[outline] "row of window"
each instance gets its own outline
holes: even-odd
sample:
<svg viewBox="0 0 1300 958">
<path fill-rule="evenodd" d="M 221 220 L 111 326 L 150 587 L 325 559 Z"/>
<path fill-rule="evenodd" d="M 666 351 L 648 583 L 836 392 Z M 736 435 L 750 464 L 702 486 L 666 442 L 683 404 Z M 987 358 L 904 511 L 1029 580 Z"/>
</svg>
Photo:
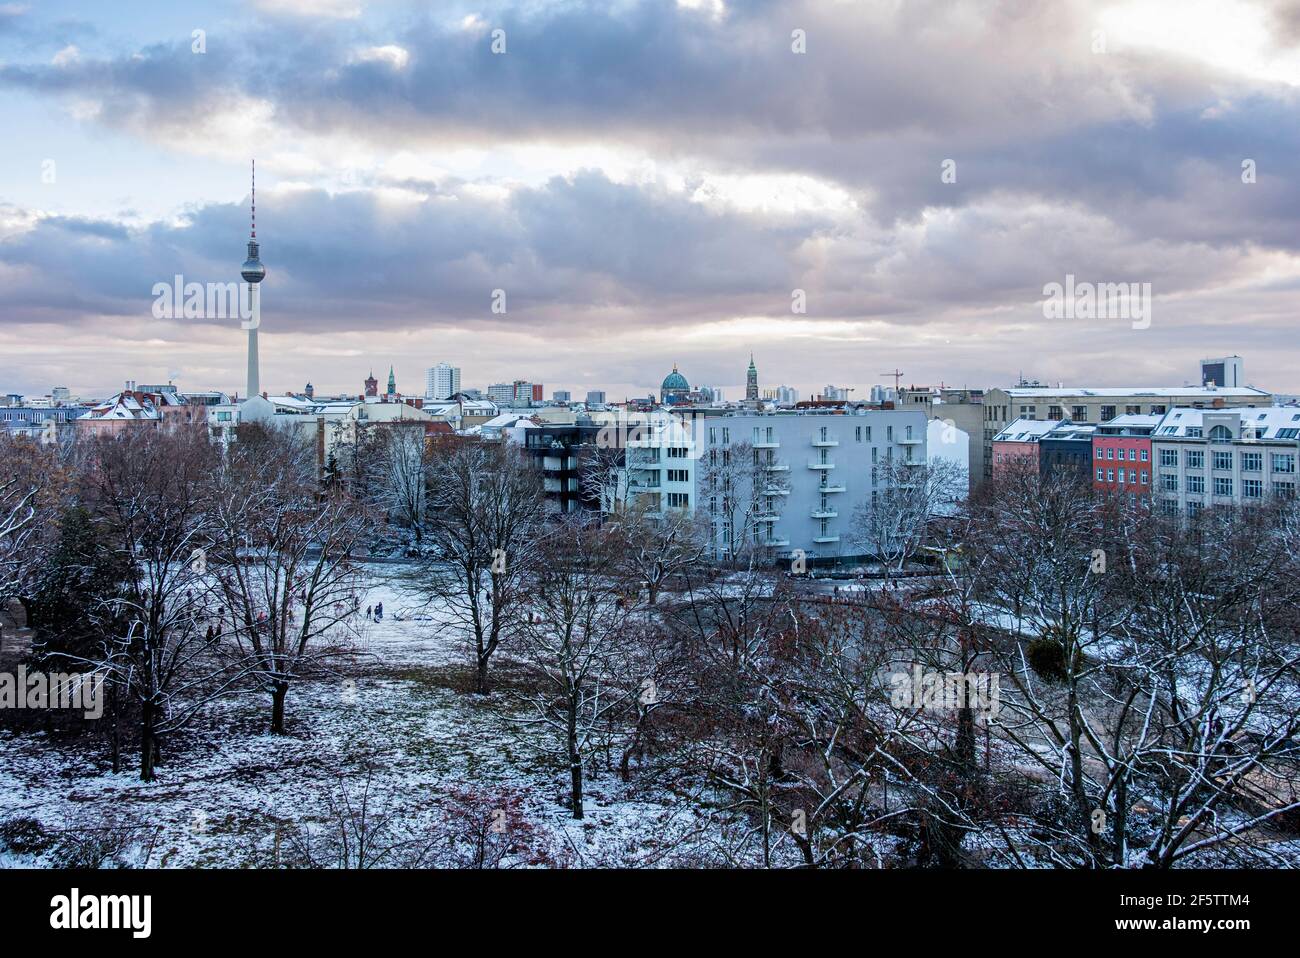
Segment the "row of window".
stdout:
<svg viewBox="0 0 1300 958">
<path fill-rule="evenodd" d="M 1131 469 L 1105 469 L 1098 467 L 1095 472 L 1097 481 L 1116 482 L 1116 475 L 1118 471 L 1118 482 L 1122 484 L 1126 482 L 1126 474 L 1128 483 L 1139 483 L 1144 486 L 1149 484 L 1149 474 L 1147 470 L 1140 471 Z"/>
<path fill-rule="evenodd" d="M 1241 498 L 1246 499 L 1263 499 L 1265 489 L 1263 481 L 1259 479 L 1244 478 L 1241 482 Z M 1212 487 L 1214 496 L 1231 498 L 1234 494 L 1234 481 L 1232 477 L 1214 477 Z M 1205 477 L 1200 475 L 1190 475 L 1186 477 L 1185 490 L 1188 494 L 1203 494 L 1205 490 Z M 1294 498 L 1295 482 L 1274 482 L 1272 488 L 1274 494 L 1286 498 Z M 1179 481 L 1177 475 L 1163 475 L 1161 479 L 1160 487 L 1162 491 L 1175 492 L 1179 491 Z"/>
<path fill-rule="evenodd" d="M 1118 456 L 1116 456 L 1117 450 L 1113 447 L 1101 448 L 1103 447 L 1096 447 L 1096 459 L 1100 460 L 1104 458 L 1109 460 L 1113 460 L 1117 458 L 1123 460 L 1125 457 L 1125 449 L 1118 449 Z M 1127 451 L 1127 459 L 1130 461 L 1139 461 L 1138 450 L 1130 447 Z M 1149 461 L 1149 451 L 1143 448 L 1140 452 L 1140 461 L 1145 462 Z"/>
<path fill-rule="evenodd" d="M 1272 471 L 1276 473 L 1296 473 L 1296 455 L 1287 453 L 1273 453 L 1271 461 Z M 1242 451 L 1240 455 L 1240 468 L 1242 472 L 1261 472 L 1263 467 L 1263 453 L 1255 451 L 1249 452 Z M 1230 451 L 1213 451 L 1212 456 L 1212 465 L 1215 470 L 1232 470 L 1234 453 Z M 1198 469 L 1204 467 L 1204 450 L 1185 450 L 1184 455 L 1184 464 L 1187 469 Z M 1178 464 L 1178 451 L 1173 449 L 1160 449 L 1160 466 L 1165 467 L 1176 468 Z"/>
</svg>

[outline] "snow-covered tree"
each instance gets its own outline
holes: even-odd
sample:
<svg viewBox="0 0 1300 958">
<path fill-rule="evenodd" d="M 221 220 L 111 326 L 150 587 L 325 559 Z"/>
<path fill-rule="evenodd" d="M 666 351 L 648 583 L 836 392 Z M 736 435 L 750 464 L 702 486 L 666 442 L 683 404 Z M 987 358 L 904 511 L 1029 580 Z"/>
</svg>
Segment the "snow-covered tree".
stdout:
<svg viewBox="0 0 1300 958">
<path fill-rule="evenodd" d="M 475 667 L 475 689 L 484 695 L 490 691 L 488 671 L 491 657 L 520 621 L 521 610 L 527 596 L 529 571 L 534 567 L 545 519 L 544 497 L 539 473 L 511 445 L 465 442 L 438 447 L 430 462 L 429 554 L 421 561 L 418 584 L 446 622 L 445 627 L 469 636 Z"/>
<path fill-rule="evenodd" d="M 330 667 L 355 629 L 357 597 L 364 584 L 351 556 L 372 528 L 364 511 L 337 490 L 320 491 L 312 454 L 281 435 L 246 432 L 230 450 L 212 485 L 214 528 L 206 560 L 224 612 L 219 623 L 222 641 L 233 644 L 240 670 L 254 679 L 271 697 L 270 731 L 283 734 L 286 697 L 293 681 Z"/>
</svg>

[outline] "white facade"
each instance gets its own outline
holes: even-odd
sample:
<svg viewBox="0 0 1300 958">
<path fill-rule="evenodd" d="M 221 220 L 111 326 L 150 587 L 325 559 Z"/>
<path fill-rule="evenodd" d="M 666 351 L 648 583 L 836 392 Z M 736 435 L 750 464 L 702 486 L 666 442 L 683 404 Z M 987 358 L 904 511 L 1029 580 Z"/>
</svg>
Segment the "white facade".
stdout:
<svg viewBox="0 0 1300 958">
<path fill-rule="evenodd" d="M 461 391 L 461 370 L 446 363 L 440 363 L 426 370 L 426 382 L 425 399 L 445 400 Z"/>
<path fill-rule="evenodd" d="M 696 420 L 695 428 L 702 459 L 696 465 L 697 509 L 709 516 L 715 547 L 734 540 L 735 529 L 725 527 L 734 514 L 721 499 L 722 491 L 707 481 L 735 450 L 752 458 L 753 466 L 740 469 L 735 497 L 750 497 L 753 476 L 767 477 L 759 499 L 757 526 L 749 537 L 774 558 L 800 551 L 809 559 L 861 555 L 866 549 L 853 535 L 852 524 L 855 510 L 886 488 L 888 470 L 882 468 L 891 460 L 918 467 L 927 466 L 927 418 L 920 410 L 863 410 L 847 415 L 810 412 L 720 416 Z"/>
<path fill-rule="evenodd" d="M 1273 497 L 1295 498 L 1300 453 L 1300 407 L 1249 407 L 1211 410 L 1181 407 L 1168 411 L 1152 435 L 1152 456 L 1155 472 L 1155 495 L 1158 507 L 1169 514 L 1192 515 L 1209 505 L 1257 505 Z"/>
</svg>

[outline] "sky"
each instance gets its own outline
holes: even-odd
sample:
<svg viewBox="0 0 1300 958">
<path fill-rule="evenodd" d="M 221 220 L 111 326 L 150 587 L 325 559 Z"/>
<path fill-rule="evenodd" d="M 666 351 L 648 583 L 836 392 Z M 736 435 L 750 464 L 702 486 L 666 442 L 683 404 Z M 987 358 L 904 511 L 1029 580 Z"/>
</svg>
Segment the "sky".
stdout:
<svg viewBox="0 0 1300 958">
<path fill-rule="evenodd" d="M 371 369 L 382 381 L 393 366 L 400 391 L 422 394 L 425 368 L 444 361 L 461 367 L 465 387 L 523 378 L 561 389 L 643 397 L 672 369 L 738 399 L 752 351 L 763 387 L 853 386 L 857 397 L 901 369 L 903 384 L 993 387 L 1024 377 L 1076 385 L 1178 385 L 1196 381 L 1200 358 L 1241 354 L 1249 383 L 1282 393 L 1300 393 L 1295 334 L 1300 268 L 1300 0 L 861 0 L 570 0 L 487 3 L 328 0 L 0 2 L 0 101 L 7 139 L 0 157 L 0 391 L 43 394 L 56 384 L 99 398 L 131 380 L 243 392 L 245 338 L 237 319 L 154 317 L 155 283 L 235 281 L 249 234 L 250 160 L 257 159 L 257 229 L 267 276 L 262 288 L 261 383 L 270 392 L 358 393 Z M 1044 306 L 1045 286 L 1150 283 L 1150 315 L 1059 318 Z"/>
</svg>

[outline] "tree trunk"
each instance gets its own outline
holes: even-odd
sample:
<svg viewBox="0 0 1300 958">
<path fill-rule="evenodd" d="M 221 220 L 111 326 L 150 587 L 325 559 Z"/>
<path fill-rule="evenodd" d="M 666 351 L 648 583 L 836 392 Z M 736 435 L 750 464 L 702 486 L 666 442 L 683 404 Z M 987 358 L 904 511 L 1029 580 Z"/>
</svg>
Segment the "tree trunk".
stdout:
<svg viewBox="0 0 1300 958">
<path fill-rule="evenodd" d="M 476 692 L 484 695 L 489 694 L 490 690 L 488 679 L 488 674 L 489 654 L 485 652 L 479 652 L 477 656 L 476 668 L 475 689 Z"/>
<path fill-rule="evenodd" d="M 577 742 L 577 717 L 575 705 L 571 704 L 569 709 L 568 720 L 567 739 L 571 779 L 572 817 L 576 819 L 584 819 L 583 798 L 583 780 L 582 761 Z"/>
<path fill-rule="evenodd" d="M 155 744 L 154 715 L 154 707 L 152 702 L 145 702 L 142 708 L 141 731 L 141 755 L 140 776 L 142 781 L 149 782 L 154 781 Z"/>
<path fill-rule="evenodd" d="M 284 711 L 285 701 L 289 687 L 287 683 L 279 682 L 273 684 L 272 691 L 272 707 L 271 730 L 273 734 L 284 734 Z"/>
</svg>

